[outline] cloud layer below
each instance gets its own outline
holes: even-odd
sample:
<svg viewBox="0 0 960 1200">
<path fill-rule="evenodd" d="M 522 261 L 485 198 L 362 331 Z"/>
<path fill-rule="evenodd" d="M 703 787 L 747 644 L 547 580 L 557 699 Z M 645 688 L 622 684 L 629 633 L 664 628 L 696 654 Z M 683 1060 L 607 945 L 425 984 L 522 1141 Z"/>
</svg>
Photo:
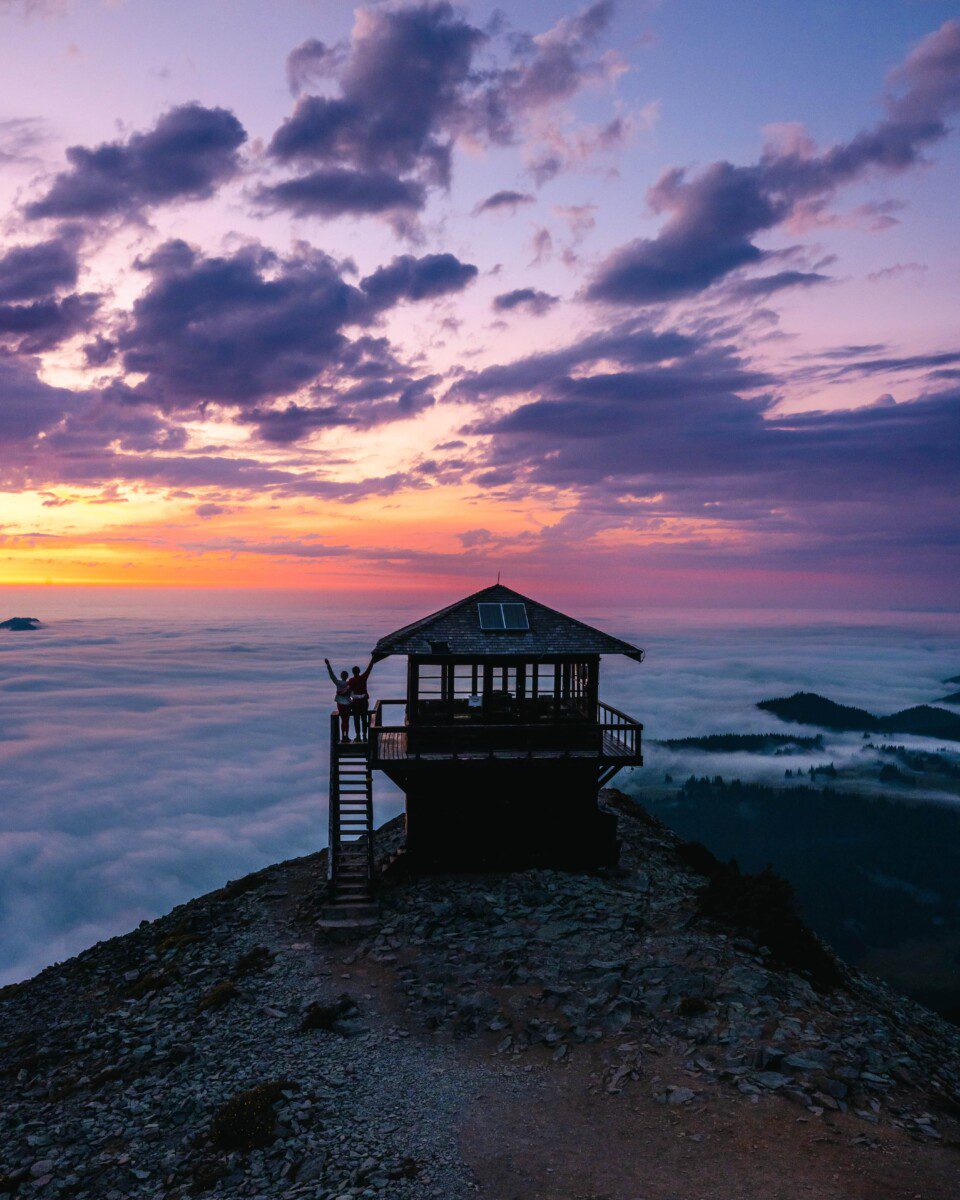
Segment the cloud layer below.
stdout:
<svg viewBox="0 0 960 1200">
<path fill-rule="evenodd" d="M 271 594 L 245 599 L 240 613 L 230 599 L 140 598 L 105 592 L 88 608 L 105 615 L 64 618 L 77 604 L 68 594 L 50 590 L 29 596 L 48 628 L 36 634 L 6 634 L 0 642 L 0 763 L 5 783 L 0 809 L 0 983 L 12 981 L 271 861 L 314 851 L 326 841 L 326 733 L 330 701 L 321 658 L 327 653 L 338 666 L 360 661 L 377 636 L 424 612 L 424 607 L 347 612 Z M 604 697 L 641 717 L 651 739 L 711 732 L 783 729 L 753 707 L 756 698 L 806 688 L 884 712 L 939 696 L 942 677 L 960 669 L 960 629 L 948 622 L 932 637 L 933 627 L 745 627 L 618 610 L 573 611 L 647 647 L 644 666 L 612 659 L 605 667 Z M 386 660 L 372 678 L 374 696 L 399 694 L 402 663 Z M 379 775 L 376 784 L 378 820 L 399 811 L 396 791 Z"/>
</svg>

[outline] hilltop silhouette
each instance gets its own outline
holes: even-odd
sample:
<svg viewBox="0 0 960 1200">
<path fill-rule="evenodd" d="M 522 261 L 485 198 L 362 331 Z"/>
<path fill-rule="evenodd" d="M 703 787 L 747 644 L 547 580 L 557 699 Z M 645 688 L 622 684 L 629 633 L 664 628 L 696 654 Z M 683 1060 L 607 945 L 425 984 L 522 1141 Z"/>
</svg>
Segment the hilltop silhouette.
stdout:
<svg viewBox="0 0 960 1200">
<path fill-rule="evenodd" d="M 791 696 L 760 701 L 755 707 L 771 713 L 784 721 L 816 726 L 837 731 L 904 733 L 960 742 L 960 716 L 930 705 L 918 705 L 887 716 L 878 716 L 864 709 L 839 704 L 815 693 L 797 692 Z"/>
</svg>

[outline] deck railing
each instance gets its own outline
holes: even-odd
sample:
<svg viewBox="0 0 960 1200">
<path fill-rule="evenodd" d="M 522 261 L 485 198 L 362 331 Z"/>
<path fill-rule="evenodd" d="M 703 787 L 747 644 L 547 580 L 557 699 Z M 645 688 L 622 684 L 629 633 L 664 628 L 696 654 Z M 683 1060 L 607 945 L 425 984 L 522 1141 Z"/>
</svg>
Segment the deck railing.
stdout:
<svg viewBox="0 0 960 1200">
<path fill-rule="evenodd" d="M 598 725 L 604 731 L 606 743 L 611 743 L 627 757 L 635 757 L 640 754 L 643 725 L 627 714 L 601 701 L 597 701 Z"/>
<path fill-rule="evenodd" d="M 417 759 L 422 751 L 408 742 L 412 731 L 423 744 L 423 754 L 453 758 L 496 750 L 560 753 L 593 751 L 605 758 L 640 761 L 643 725 L 627 714 L 599 700 L 594 720 L 507 724 L 457 723 L 407 725 L 405 700 L 391 699 L 376 702 L 371 715 L 369 736 L 371 764 Z M 396 718 L 387 718 L 387 709 L 400 709 Z"/>
</svg>

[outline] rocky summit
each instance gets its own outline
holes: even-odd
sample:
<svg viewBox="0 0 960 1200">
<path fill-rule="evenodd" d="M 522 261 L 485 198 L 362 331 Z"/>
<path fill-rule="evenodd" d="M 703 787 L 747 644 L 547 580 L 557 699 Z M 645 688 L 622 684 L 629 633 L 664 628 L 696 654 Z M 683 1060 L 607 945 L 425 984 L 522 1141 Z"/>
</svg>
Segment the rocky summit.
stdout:
<svg viewBox="0 0 960 1200">
<path fill-rule="evenodd" d="M 325 853 L 290 861 L 246 877 L 0 993 L 4 1101 L 0 1129 L 0 1195 L 106 1200 L 216 1196 L 318 1200 L 489 1197 L 494 1200 L 725 1200 L 729 1197 L 956 1200 L 960 1176 L 960 1030 L 841 963 L 797 920 L 785 885 L 771 875 L 746 876 L 677 838 L 625 796 L 608 790 L 602 800 L 619 813 L 622 866 L 590 875 L 537 870 L 505 874 L 416 877 L 404 872 L 398 820 L 378 831 L 376 853 L 383 867 L 379 927 L 352 942 L 317 925 L 325 890 Z"/>
</svg>

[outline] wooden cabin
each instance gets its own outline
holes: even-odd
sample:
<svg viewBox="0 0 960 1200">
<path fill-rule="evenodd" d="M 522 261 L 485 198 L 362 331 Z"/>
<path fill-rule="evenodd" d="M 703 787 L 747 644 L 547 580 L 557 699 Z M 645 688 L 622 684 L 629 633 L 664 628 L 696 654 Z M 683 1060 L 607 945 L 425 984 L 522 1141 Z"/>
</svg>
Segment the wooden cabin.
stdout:
<svg viewBox="0 0 960 1200">
<path fill-rule="evenodd" d="M 536 866 L 582 869 L 617 863 L 616 817 L 598 806 L 598 792 L 622 767 L 642 764 L 641 723 L 599 699 L 601 656 L 619 654 L 641 662 L 644 651 L 497 583 L 380 639 L 372 654 L 377 661 L 397 654 L 407 657 L 405 697 L 377 700 L 372 712 L 368 745 L 341 744 L 332 721 L 331 813 L 340 784 L 334 778 L 338 765 L 352 781 L 358 829 L 365 799 L 372 832 L 372 771 L 383 771 L 406 796 L 406 854 L 412 866 L 427 870 L 497 869 Z M 361 837 L 354 842 L 354 867 L 337 848 L 333 814 L 331 818 L 331 863 L 336 884 L 338 853 L 344 879 L 359 899 L 361 867 L 372 872 L 372 864 L 359 862 Z"/>
</svg>

